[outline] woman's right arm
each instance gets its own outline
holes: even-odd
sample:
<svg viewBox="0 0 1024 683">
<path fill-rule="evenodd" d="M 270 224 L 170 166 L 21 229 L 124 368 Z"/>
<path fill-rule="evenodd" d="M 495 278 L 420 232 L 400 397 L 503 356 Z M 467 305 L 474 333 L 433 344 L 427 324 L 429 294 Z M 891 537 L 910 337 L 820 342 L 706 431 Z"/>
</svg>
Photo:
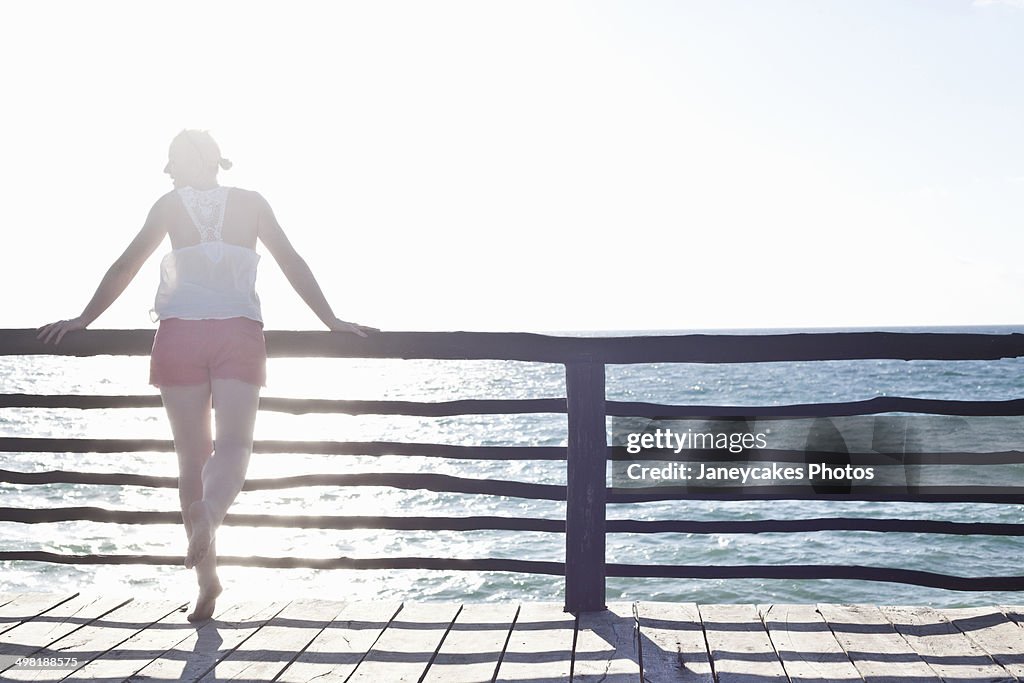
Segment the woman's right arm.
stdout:
<svg viewBox="0 0 1024 683">
<path fill-rule="evenodd" d="M 291 244 L 275 217 L 269 204 L 259 193 L 253 193 L 258 205 L 258 237 L 268 249 L 291 285 L 313 312 L 330 330 L 350 332 L 366 338 L 368 332 L 379 332 L 377 328 L 344 321 L 336 317 L 306 261 L 300 256 Z"/>
<path fill-rule="evenodd" d="M 166 195 L 154 204 L 143 227 L 121 255 L 110 267 L 102 279 L 93 296 L 81 314 L 75 318 L 54 322 L 39 328 L 37 338 L 48 344 L 52 339 L 57 345 L 67 332 L 86 328 L 116 300 L 133 279 L 143 264 L 159 245 L 167 233 L 167 223 L 164 216 Z"/>
</svg>

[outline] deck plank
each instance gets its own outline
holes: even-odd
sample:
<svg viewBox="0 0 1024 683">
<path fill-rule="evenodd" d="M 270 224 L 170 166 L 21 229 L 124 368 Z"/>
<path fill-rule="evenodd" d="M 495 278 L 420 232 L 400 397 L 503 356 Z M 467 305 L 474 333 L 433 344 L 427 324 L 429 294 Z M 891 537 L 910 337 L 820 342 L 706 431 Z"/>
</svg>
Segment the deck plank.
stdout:
<svg viewBox="0 0 1024 683">
<path fill-rule="evenodd" d="M 648 683 L 714 683 L 710 661 L 699 612 L 696 603 L 640 602 L 637 606 L 639 618 L 644 681 Z"/>
<path fill-rule="evenodd" d="M 206 683 L 215 681 L 256 680 L 272 680 L 343 610 L 345 603 L 317 600 L 296 600 L 288 605 L 213 667 L 200 681 Z"/>
<path fill-rule="evenodd" d="M 181 681 L 197 681 L 233 650 L 286 606 L 287 601 L 234 603 L 216 614 L 214 619 L 201 623 L 195 631 L 137 673 L 134 678 L 141 680 L 154 679 Z"/>
<path fill-rule="evenodd" d="M 41 681 L 59 681 L 70 675 L 79 678 L 74 672 L 120 643 L 180 608 L 183 603 L 169 600 L 149 601 L 133 600 L 73 631 L 51 644 L 35 656 L 48 657 L 73 658 L 76 664 L 65 669 L 27 669 L 9 670 L 3 674 L 6 680 Z"/>
<path fill-rule="evenodd" d="M 211 622 L 198 626 L 186 623 L 180 602 L 21 593 L 0 606 L 0 654 L 15 655 L 78 657 L 77 670 L 6 669 L 3 680 L 201 680 L 280 681 L 284 683 L 379 682 L 472 683 L 492 680 L 525 683 L 575 683 L 634 683 L 642 674 L 644 683 L 747 683 L 770 680 L 890 683 L 1024 681 L 1024 613 L 1013 606 L 952 609 L 863 605 L 696 605 L 692 603 L 643 603 L 631 604 L 611 604 L 609 610 L 573 616 L 552 603 L 451 604 L 345 603 L 318 600 L 228 605 Z"/>
<path fill-rule="evenodd" d="M 928 665 L 911 647 L 905 638 L 897 632 L 889 621 L 875 605 L 844 605 L 823 603 L 818 605 L 818 609 L 866 683 L 939 683 L 940 679 Z"/>
<path fill-rule="evenodd" d="M 814 605 L 798 604 L 779 604 L 760 607 L 758 611 L 773 643 L 785 670 L 791 681 L 862 681 L 860 674 Z"/>
<path fill-rule="evenodd" d="M 56 594 L 33 592 L 17 595 L 0 606 L 0 634 L 36 617 L 59 605 L 77 597 L 79 593 L 67 594 Z"/>
<path fill-rule="evenodd" d="M 1012 679 L 1008 672 L 994 661 L 982 648 L 969 639 L 936 610 L 926 607 L 881 606 L 880 610 L 913 648 L 943 680 L 1003 681 Z"/>
<path fill-rule="evenodd" d="M 309 644 L 278 678 L 279 683 L 334 683 L 346 681 L 401 607 L 399 602 L 355 602 L 347 605 Z"/>
<path fill-rule="evenodd" d="M 637 683 L 640 674 L 639 655 L 636 645 L 636 621 L 634 617 L 632 603 L 611 603 L 605 611 L 581 613 L 578 620 L 572 677 L 573 683 Z"/>
<path fill-rule="evenodd" d="M 77 595 L 73 598 L 60 603 L 51 609 L 0 634 L 0 655 L 22 657 L 31 656 L 78 629 L 113 610 L 131 601 L 131 598 L 121 597 Z"/>
<path fill-rule="evenodd" d="M 75 673 L 75 678 L 93 680 L 123 681 L 135 674 L 195 632 L 196 626 L 188 622 L 185 616 L 187 606 L 168 614 L 150 627 L 138 632 L 123 642 L 94 659 Z"/>
<path fill-rule="evenodd" d="M 565 613 L 561 604 L 550 603 L 528 603 L 522 605 L 494 682 L 563 683 L 569 679 L 571 667 L 576 618 L 571 614 Z"/>
<path fill-rule="evenodd" d="M 518 610 L 518 605 L 511 603 L 477 603 L 463 606 L 428 671 L 423 683 L 474 683 L 482 681 L 491 681 L 512 629 Z"/>
<path fill-rule="evenodd" d="M 349 679 L 350 683 L 403 683 L 407 681 L 418 681 L 425 673 L 430 662 L 442 643 L 461 606 L 450 603 L 409 603 L 404 605 L 372 646 Z"/>
<path fill-rule="evenodd" d="M 754 605 L 698 605 L 709 650 L 712 656 L 715 675 L 718 683 L 748 683 L 755 677 L 760 680 L 786 680 L 786 674 L 766 630 Z"/>
<path fill-rule="evenodd" d="M 45 610 L 79 596 L 77 592 L 71 593 L 27 592 L 18 594 L 10 594 L 10 599 L 5 600 L 0 607 L 0 616 L 5 618 L 28 614 L 33 614 L 32 610 L 37 609 L 36 613 L 40 613 Z"/>
<path fill-rule="evenodd" d="M 997 608 L 993 607 L 942 609 L 938 610 L 949 622 L 985 651 L 997 663 L 1018 679 L 1024 680 L 1024 630 Z"/>
</svg>

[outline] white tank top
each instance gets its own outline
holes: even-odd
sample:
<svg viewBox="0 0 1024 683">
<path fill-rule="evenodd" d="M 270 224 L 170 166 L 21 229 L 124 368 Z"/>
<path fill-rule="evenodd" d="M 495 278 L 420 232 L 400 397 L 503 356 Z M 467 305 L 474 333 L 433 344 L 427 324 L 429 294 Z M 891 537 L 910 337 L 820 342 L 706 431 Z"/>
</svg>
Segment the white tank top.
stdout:
<svg viewBox="0 0 1024 683">
<path fill-rule="evenodd" d="M 221 319 L 244 317 L 262 322 L 260 303 L 255 290 L 255 284 L 259 255 L 252 249 L 223 242 L 221 237 L 225 208 L 230 188 L 218 187 L 203 191 L 184 186 L 176 191 L 201 237 L 200 244 L 173 250 L 161 260 L 161 280 L 152 312 L 157 320 L 169 318 L 193 319 Z"/>
</svg>

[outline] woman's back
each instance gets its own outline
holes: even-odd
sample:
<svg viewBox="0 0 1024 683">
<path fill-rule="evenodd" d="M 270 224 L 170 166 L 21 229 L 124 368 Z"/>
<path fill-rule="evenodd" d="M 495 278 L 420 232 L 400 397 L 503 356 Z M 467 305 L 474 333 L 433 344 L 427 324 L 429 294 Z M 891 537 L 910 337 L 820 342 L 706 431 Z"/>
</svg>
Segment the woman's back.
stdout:
<svg viewBox="0 0 1024 683">
<path fill-rule="evenodd" d="M 204 204 L 214 203 L 220 198 L 215 195 L 223 194 L 223 206 L 218 208 L 223 211 L 222 220 L 218 239 L 228 244 L 254 249 L 258 238 L 262 209 L 266 202 L 254 191 L 216 186 L 199 190 L 189 187 L 178 188 L 164 195 L 159 202 L 161 217 L 170 238 L 172 249 L 179 249 L 199 244 L 205 240 L 202 231 L 190 213 L 202 215 Z"/>
<path fill-rule="evenodd" d="M 180 187 L 163 198 L 161 212 L 174 249 L 161 261 L 161 278 L 153 310 L 156 319 L 224 319 L 242 317 L 262 322 L 262 311 L 255 287 L 259 257 L 254 250 L 259 228 L 258 194 L 242 190 L 214 185 L 205 189 L 196 189 L 190 186 Z"/>
</svg>

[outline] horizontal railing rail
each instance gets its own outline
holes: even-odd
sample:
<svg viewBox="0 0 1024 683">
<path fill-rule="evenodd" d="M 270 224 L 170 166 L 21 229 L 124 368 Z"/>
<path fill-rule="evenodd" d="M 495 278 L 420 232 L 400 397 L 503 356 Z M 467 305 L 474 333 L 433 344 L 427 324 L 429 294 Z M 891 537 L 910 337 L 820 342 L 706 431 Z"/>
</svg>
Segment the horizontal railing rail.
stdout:
<svg viewBox="0 0 1024 683">
<path fill-rule="evenodd" d="M 373 456 L 395 455 L 418 456 L 465 460 L 565 460 L 567 450 L 563 447 L 523 446 L 472 446 L 445 444 L 398 442 L 354 442 L 320 441 L 258 440 L 253 443 L 253 452 L 273 454 L 300 453 L 315 455 L 350 455 Z M 128 453 L 139 452 L 173 452 L 172 440 L 146 439 L 114 439 L 2 437 L 0 441 L 0 452 Z"/>
<path fill-rule="evenodd" d="M 846 332 L 608 337 L 596 336 L 551 336 L 523 333 L 422 332 L 382 333 L 366 339 L 328 332 L 266 332 L 271 357 L 296 357 L 523 361 L 564 365 L 566 396 L 523 399 L 474 399 L 437 402 L 263 397 L 260 410 L 292 414 L 401 415 L 419 417 L 550 414 L 567 416 L 567 446 L 488 446 L 398 442 L 260 440 L 253 445 L 256 453 L 337 456 L 407 456 L 480 461 L 566 461 L 565 486 L 431 473 L 379 472 L 303 475 L 247 480 L 243 491 L 272 490 L 309 486 L 376 487 L 565 502 L 565 519 L 465 515 L 461 517 L 228 514 L 226 525 L 320 529 L 380 529 L 414 531 L 509 531 L 565 534 L 565 562 L 493 558 L 462 559 L 429 557 L 328 558 L 222 557 L 221 562 L 238 566 L 506 571 L 565 575 L 566 609 L 583 611 L 603 608 L 606 577 L 821 579 L 887 581 L 954 590 L 1024 590 L 1024 576 L 964 576 L 886 567 L 815 565 L 644 565 L 605 562 L 607 534 L 748 534 L 841 531 L 1015 537 L 1024 536 L 1024 524 L 908 519 L 839 517 L 775 520 L 640 520 L 607 518 L 607 505 L 680 500 L 809 500 L 1024 503 L 1012 481 L 999 486 L 930 487 L 927 493 L 861 486 L 837 496 L 777 487 L 697 489 L 684 492 L 609 488 L 606 478 L 607 463 L 622 453 L 607 442 L 607 418 L 708 417 L 751 415 L 767 418 L 863 416 L 891 413 L 932 415 L 1010 417 L 1024 415 L 1024 399 L 970 401 L 881 396 L 859 401 L 762 406 L 669 405 L 605 399 L 606 366 L 645 363 L 744 363 L 886 359 L 911 360 L 994 360 L 1024 356 L 1024 335 L 959 332 Z M 98 330 L 68 335 L 59 347 L 41 345 L 33 330 L 0 330 L 0 357 L 48 354 L 75 356 L 148 354 L 154 336 L 150 330 Z M 104 453 L 167 452 L 174 449 L 170 440 L 0 436 L 0 453 Z M 0 507 L 0 522 L 35 524 L 82 521 L 133 524 L 180 524 L 180 512 L 119 510 L 89 507 L 31 509 Z M 161 406 L 159 395 L 132 396 L 0 393 L 0 408 L 95 410 L 152 409 Z M 0 468 L 0 483 L 31 486 L 57 484 L 175 488 L 177 478 L 139 474 L 62 471 L 24 472 Z M 182 558 L 150 555 L 72 555 L 30 550 L 0 551 L 0 560 L 38 561 L 71 564 L 179 564 Z M 1024 452 L 978 452 L 964 453 L 913 453 L 913 463 L 1024 464 Z M 745 452 L 748 461 L 802 461 L 806 451 Z"/>
<path fill-rule="evenodd" d="M 441 417 L 469 415 L 566 413 L 565 399 L 495 400 L 466 400 L 435 402 L 307 399 L 260 397 L 259 410 L 297 415 L 308 414 L 395 415 L 422 417 Z M 0 408 L 59 408 L 89 410 L 127 408 L 161 408 L 162 404 L 159 395 L 117 396 L 79 395 L 43 395 L 15 393 L 0 395 Z"/>
<path fill-rule="evenodd" d="M 362 486 L 369 487 L 387 487 L 410 490 L 427 490 L 436 492 L 474 494 L 557 501 L 566 500 L 566 486 L 486 479 L 479 479 L 432 473 L 373 473 L 312 474 L 262 479 L 248 479 L 243 486 L 242 491 L 260 491 L 317 486 L 344 487 Z M 138 486 L 158 488 L 177 488 L 177 477 L 172 477 L 119 473 L 99 473 L 52 471 L 27 473 L 23 472 L 0 471 L 0 482 L 27 485 L 54 484 L 80 484 L 118 486 Z"/>
<path fill-rule="evenodd" d="M 412 569 L 509 572 L 556 575 L 564 575 L 565 563 L 501 558 L 477 558 L 471 559 L 424 557 L 390 557 L 368 558 L 333 557 L 328 558 L 255 556 L 234 556 L 218 554 L 218 564 L 246 567 L 274 568 L 351 569 Z M 63 564 L 102 565 L 181 565 L 181 556 L 161 555 L 72 555 L 38 551 L 2 551 L 0 555 L 0 561 L 33 561 Z"/>
<path fill-rule="evenodd" d="M 784 520 L 702 521 L 686 520 L 606 520 L 606 533 L 754 534 L 835 531 L 865 531 L 957 535 L 1024 536 L 1024 524 L 876 518 L 809 518 Z M 565 519 L 529 518 L 485 516 L 449 517 L 426 516 L 280 515 L 229 513 L 223 523 L 229 526 L 269 527 L 316 529 L 372 529 L 433 531 L 507 530 L 564 533 Z M 73 507 L 34 509 L 0 507 L 0 520 L 25 523 L 48 523 L 68 521 L 113 522 L 123 524 L 172 524 L 180 522 L 180 511 L 138 511 L 79 506 Z"/>
<path fill-rule="evenodd" d="M 505 360 L 564 364 L 583 360 L 605 364 L 666 363 L 727 363 L 882 359 L 911 360 L 992 360 L 1024 356 L 1024 333 L 986 334 L 947 332 L 808 332 L 777 334 L 704 334 L 629 336 L 552 336 L 528 333 L 476 332 L 386 332 L 367 338 L 323 332 L 289 331 L 266 331 L 267 349 L 270 357 L 300 357 L 458 360 Z M 0 330 L 0 355 L 149 355 L 155 331 L 149 330 L 91 330 L 66 337 L 59 346 L 41 344 L 32 329 Z"/>
<path fill-rule="evenodd" d="M 1011 399 L 999 401 L 964 401 L 894 397 L 877 397 L 863 401 L 761 406 L 672 405 L 606 400 L 607 416 L 653 418 L 668 414 L 707 417 L 736 414 L 770 417 L 856 416 L 898 412 L 955 416 L 1024 416 L 1024 399 Z M 259 405 L 261 411 L 295 414 L 331 413 L 355 415 L 397 415 L 421 417 L 441 417 L 466 415 L 566 413 L 565 398 L 484 400 L 466 400 L 435 402 L 305 399 L 261 397 Z M 162 404 L 159 395 L 115 396 L 89 395 L 45 395 L 13 393 L 0 395 L 0 408 L 44 408 L 89 410 L 127 408 L 160 408 Z"/>
</svg>

